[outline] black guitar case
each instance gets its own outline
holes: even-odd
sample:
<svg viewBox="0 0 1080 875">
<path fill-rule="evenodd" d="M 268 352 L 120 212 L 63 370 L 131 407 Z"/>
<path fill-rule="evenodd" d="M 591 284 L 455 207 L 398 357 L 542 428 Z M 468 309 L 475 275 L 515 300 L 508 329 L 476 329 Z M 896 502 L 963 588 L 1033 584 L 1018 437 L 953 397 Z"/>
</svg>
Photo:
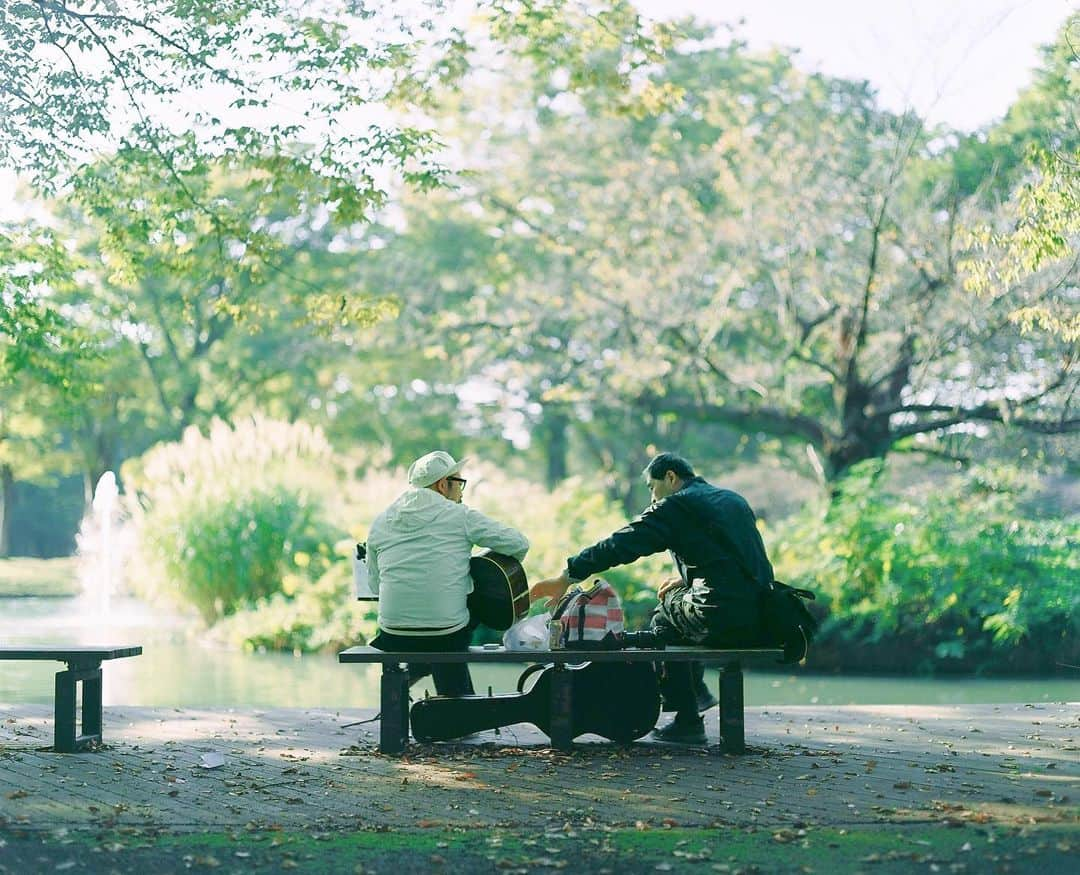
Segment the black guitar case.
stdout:
<svg viewBox="0 0 1080 875">
<path fill-rule="evenodd" d="M 627 743 L 644 736 L 654 727 L 660 711 L 659 689 L 654 668 L 648 663 L 589 663 L 567 667 L 573 683 L 571 738 L 591 732 L 616 742 Z M 419 700 L 411 707 L 410 716 L 413 736 L 420 742 L 446 741 L 480 731 L 522 722 L 531 723 L 550 736 L 551 680 L 555 666 L 531 666 L 522 677 L 534 676 L 532 686 L 525 692 L 490 696 L 436 697 Z"/>
</svg>

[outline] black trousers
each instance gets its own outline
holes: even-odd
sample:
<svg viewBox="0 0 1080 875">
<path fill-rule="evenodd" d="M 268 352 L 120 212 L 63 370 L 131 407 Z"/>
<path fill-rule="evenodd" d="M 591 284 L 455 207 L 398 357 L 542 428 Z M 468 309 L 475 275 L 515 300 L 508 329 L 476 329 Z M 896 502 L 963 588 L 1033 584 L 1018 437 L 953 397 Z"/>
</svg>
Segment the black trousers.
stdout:
<svg viewBox="0 0 1080 875">
<path fill-rule="evenodd" d="M 426 636 L 408 636 L 389 633 L 381 629 L 370 645 L 386 652 L 414 653 L 466 651 L 471 643 L 473 630 L 471 625 L 447 635 Z M 437 695 L 452 697 L 474 694 L 474 689 L 467 664 L 428 663 L 408 661 L 410 683 L 432 674 Z"/>
<path fill-rule="evenodd" d="M 681 597 L 686 588 L 675 587 L 667 593 L 654 610 L 649 626 L 663 643 L 679 646 L 705 645 L 715 648 L 734 648 L 758 646 L 763 642 L 760 626 L 733 626 L 724 624 L 722 612 L 688 605 Z M 688 662 L 663 662 L 658 665 L 658 678 L 663 710 L 686 716 L 697 715 L 698 692 L 707 693 L 704 680 L 704 666 L 700 661 Z"/>
</svg>

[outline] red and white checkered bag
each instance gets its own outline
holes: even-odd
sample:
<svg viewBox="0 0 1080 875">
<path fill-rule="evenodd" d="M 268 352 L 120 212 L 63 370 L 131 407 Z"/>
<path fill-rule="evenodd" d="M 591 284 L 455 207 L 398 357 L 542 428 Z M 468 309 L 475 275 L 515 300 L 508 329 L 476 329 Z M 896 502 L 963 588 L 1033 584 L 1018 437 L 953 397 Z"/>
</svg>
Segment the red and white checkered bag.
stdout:
<svg viewBox="0 0 1080 875">
<path fill-rule="evenodd" d="M 600 578 L 596 578 L 586 590 L 579 583 L 568 589 L 556 606 L 552 618 L 560 622 L 562 629 L 560 646 L 569 649 L 586 649 L 599 646 L 603 638 L 610 632 L 622 632 L 624 628 L 624 614 L 620 598 L 612 586 Z"/>
</svg>

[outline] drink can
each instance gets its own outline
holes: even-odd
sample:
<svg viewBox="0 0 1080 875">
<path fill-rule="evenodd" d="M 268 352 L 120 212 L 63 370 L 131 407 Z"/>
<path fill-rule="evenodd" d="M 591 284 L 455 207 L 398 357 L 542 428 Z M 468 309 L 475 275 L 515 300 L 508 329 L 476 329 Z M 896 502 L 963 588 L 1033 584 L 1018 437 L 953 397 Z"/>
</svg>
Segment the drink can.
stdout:
<svg viewBox="0 0 1080 875">
<path fill-rule="evenodd" d="M 554 650 L 562 649 L 562 624 L 560 620 L 556 619 L 552 619 L 548 621 L 548 627 L 549 649 Z"/>
</svg>

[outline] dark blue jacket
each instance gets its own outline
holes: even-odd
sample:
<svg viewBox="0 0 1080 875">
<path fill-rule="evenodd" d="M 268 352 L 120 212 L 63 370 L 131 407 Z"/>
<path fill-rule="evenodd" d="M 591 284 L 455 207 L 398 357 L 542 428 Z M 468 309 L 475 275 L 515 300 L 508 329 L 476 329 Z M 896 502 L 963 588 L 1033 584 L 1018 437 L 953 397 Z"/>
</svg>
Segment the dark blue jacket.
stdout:
<svg viewBox="0 0 1080 875">
<path fill-rule="evenodd" d="M 567 571 L 572 578 L 582 580 L 611 568 L 667 549 L 670 553 L 684 582 L 704 579 L 706 602 L 721 608 L 724 625 L 749 626 L 759 623 L 761 594 L 774 577 L 751 507 L 738 493 L 716 487 L 699 477 L 694 477 L 673 494 L 656 502 L 622 528 L 568 560 Z"/>
</svg>

